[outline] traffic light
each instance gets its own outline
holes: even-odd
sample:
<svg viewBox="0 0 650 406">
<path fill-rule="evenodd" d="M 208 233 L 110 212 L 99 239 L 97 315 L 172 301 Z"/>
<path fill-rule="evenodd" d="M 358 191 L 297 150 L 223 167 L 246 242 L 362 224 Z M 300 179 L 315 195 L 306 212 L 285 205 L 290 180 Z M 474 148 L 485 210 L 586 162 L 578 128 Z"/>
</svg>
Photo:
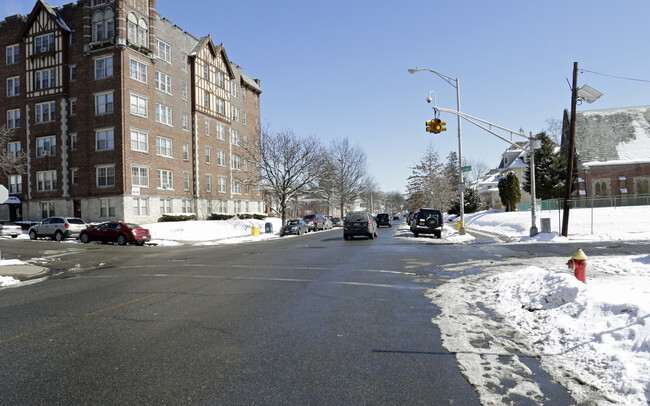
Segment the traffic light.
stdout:
<svg viewBox="0 0 650 406">
<path fill-rule="evenodd" d="M 446 122 L 442 121 L 441 120 L 436 118 L 436 119 L 431 120 L 426 122 L 427 128 L 426 126 L 426 131 L 429 132 L 437 134 L 441 132 L 442 131 L 446 131 Z"/>
<path fill-rule="evenodd" d="M 438 133 L 442 131 L 446 131 L 446 123 L 447 122 L 438 120 Z"/>
<path fill-rule="evenodd" d="M 431 120 L 426 122 L 426 131 L 428 132 L 435 133 L 435 120 Z"/>
</svg>

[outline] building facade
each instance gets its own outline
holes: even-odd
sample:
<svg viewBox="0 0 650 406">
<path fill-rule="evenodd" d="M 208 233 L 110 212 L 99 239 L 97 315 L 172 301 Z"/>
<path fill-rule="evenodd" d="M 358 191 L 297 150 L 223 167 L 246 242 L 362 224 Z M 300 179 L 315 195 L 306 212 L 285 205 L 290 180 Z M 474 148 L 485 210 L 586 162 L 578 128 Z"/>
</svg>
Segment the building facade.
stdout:
<svg viewBox="0 0 650 406">
<path fill-rule="evenodd" d="M 92 222 L 115 219 L 144 223 L 153 222 L 167 213 L 193 213 L 204 219 L 212 213 L 249 213 L 264 212 L 259 180 L 248 145 L 260 139 L 260 81 L 250 77 L 229 60 L 223 45 L 215 45 L 210 36 L 195 38 L 155 12 L 155 0 L 82 0 L 57 8 L 39 0 L 29 16 L 11 16 L 0 23 L 0 64 L 0 97 L 5 98 L 0 110 L 9 132 L 8 154 L 26 159 L 25 171 L 0 178 L 0 184 L 6 185 L 10 197 L 0 207 L 0 216 L 18 220 L 38 220 L 53 215 L 73 215 Z"/>
</svg>

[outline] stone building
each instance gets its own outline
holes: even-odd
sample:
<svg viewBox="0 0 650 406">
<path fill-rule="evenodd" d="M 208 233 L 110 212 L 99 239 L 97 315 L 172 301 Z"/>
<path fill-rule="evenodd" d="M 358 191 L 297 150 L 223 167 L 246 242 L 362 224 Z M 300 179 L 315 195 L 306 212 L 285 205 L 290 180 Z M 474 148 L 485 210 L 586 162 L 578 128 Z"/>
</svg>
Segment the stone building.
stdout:
<svg viewBox="0 0 650 406">
<path fill-rule="evenodd" d="M 0 176 L 0 183 L 8 188 L 9 198 L 0 205 L 0 217 L 16 220 L 38 220 L 53 215 L 78 216 L 89 222 L 115 219 L 144 223 L 155 221 L 165 213 L 193 213 L 203 219 L 215 213 L 264 212 L 258 176 L 246 145 L 258 141 L 260 134 L 260 81 L 250 77 L 228 59 L 224 44 L 215 44 L 210 36 L 196 38 L 155 12 L 155 0 L 83 0 L 57 7 L 38 0 L 29 16 L 10 16 L 0 23 L 0 95 L 3 99 L 0 112 L 10 133 L 8 154 L 26 159 L 25 172 Z"/>
</svg>

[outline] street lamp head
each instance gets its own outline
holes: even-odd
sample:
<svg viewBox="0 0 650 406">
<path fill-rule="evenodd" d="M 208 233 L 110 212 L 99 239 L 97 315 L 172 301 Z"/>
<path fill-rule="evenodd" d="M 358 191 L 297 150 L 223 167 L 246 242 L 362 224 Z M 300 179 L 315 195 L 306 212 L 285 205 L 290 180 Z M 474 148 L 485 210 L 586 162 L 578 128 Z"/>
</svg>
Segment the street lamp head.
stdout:
<svg viewBox="0 0 650 406">
<path fill-rule="evenodd" d="M 417 73 L 418 72 L 422 70 L 423 69 L 415 68 L 411 68 L 407 71 L 411 74 Z"/>
</svg>

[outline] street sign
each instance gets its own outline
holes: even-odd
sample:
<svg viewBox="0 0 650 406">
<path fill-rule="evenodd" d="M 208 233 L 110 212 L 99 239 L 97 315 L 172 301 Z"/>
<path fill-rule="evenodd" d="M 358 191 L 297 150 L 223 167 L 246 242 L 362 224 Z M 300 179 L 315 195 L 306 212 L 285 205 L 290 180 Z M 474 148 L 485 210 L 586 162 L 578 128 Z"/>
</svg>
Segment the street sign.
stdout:
<svg viewBox="0 0 650 406">
<path fill-rule="evenodd" d="M 471 166 L 463 166 L 462 168 L 462 172 L 470 172 L 472 168 Z"/>
</svg>

